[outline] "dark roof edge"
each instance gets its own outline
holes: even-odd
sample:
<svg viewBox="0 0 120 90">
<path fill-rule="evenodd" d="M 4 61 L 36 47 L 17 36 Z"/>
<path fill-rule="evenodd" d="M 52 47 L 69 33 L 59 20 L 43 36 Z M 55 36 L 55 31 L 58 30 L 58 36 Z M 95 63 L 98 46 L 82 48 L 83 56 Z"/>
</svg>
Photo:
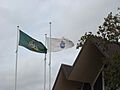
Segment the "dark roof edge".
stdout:
<svg viewBox="0 0 120 90">
<path fill-rule="evenodd" d="M 60 74 L 61 70 L 63 70 L 64 65 L 65 66 L 72 67 L 72 66 L 64 64 L 61 64 L 60 68 L 58 73 L 54 84 L 52 90 L 54 90 L 55 87 Z M 64 76 L 67 78 L 67 75 Z M 65 74 L 65 73 L 64 72 L 64 74 Z"/>
<path fill-rule="evenodd" d="M 75 65 L 78 61 L 78 59 L 86 45 L 89 43 L 91 43 L 99 50 L 101 54 L 104 54 L 102 55 L 108 58 L 108 55 L 103 53 L 101 49 L 94 43 L 96 42 L 93 42 L 93 39 L 90 39 L 86 40 L 86 41 L 82 47 L 79 53 L 78 54 L 78 55 L 75 60 L 75 62 L 74 62 L 72 67 L 71 70 L 70 74 L 71 74 L 73 69 Z"/>
</svg>

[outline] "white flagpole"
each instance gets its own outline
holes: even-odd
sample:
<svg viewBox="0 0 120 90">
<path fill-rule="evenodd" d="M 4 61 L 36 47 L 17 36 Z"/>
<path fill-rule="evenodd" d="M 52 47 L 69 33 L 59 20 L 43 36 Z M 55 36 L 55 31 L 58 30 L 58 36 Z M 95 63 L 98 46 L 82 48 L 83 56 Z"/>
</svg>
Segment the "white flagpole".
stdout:
<svg viewBox="0 0 120 90">
<path fill-rule="evenodd" d="M 19 39 L 18 41 L 19 37 L 19 26 L 17 26 L 17 37 L 16 50 L 16 59 L 15 72 L 15 90 L 17 90 L 17 67 L 18 55 L 18 47 Z"/>
<path fill-rule="evenodd" d="M 44 90 L 46 90 L 46 55 L 45 53 L 44 64 Z M 45 34 L 45 45 L 46 47 L 46 42 L 47 34 Z"/>
<path fill-rule="evenodd" d="M 51 24 L 53 23 L 49 22 L 50 26 L 50 32 L 49 45 L 49 90 L 51 90 Z"/>
<path fill-rule="evenodd" d="M 44 90 L 46 90 L 46 55 L 45 53 L 44 64 Z"/>
</svg>

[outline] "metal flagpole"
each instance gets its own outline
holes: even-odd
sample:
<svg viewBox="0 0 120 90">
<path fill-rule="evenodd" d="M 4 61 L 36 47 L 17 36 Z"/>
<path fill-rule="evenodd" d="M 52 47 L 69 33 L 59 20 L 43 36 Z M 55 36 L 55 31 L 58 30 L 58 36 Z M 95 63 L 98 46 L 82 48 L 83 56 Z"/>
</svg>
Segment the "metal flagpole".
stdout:
<svg viewBox="0 0 120 90">
<path fill-rule="evenodd" d="M 53 23 L 49 22 L 50 26 L 50 32 L 49 45 L 49 90 L 51 90 L 51 24 Z"/>
<path fill-rule="evenodd" d="M 105 90 L 105 86 L 104 75 L 104 69 L 102 72 L 102 87 L 103 89 L 101 90 Z"/>
<path fill-rule="evenodd" d="M 44 90 L 46 90 L 46 54 L 45 52 L 44 64 Z M 45 34 L 45 45 L 46 47 L 46 42 L 47 34 Z"/>
<path fill-rule="evenodd" d="M 15 90 L 17 90 L 17 67 L 18 55 L 18 45 L 19 41 L 18 43 L 19 39 L 18 41 L 19 37 L 18 39 L 19 33 L 18 35 L 19 31 L 19 26 L 17 26 L 17 37 L 16 50 L 16 59 L 15 72 Z"/>
<path fill-rule="evenodd" d="M 44 90 L 46 90 L 46 55 L 45 53 L 44 64 Z"/>
</svg>

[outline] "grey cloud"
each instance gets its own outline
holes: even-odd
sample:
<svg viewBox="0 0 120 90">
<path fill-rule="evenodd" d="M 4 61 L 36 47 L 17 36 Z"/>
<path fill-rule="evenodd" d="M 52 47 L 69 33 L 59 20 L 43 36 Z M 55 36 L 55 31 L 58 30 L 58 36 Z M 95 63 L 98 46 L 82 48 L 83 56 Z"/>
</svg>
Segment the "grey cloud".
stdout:
<svg viewBox="0 0 120 90">
<path fill-rule="evenodd" d="M 65 9 L 64 3 L 59 5 L 59 6 L 60 7 L 56 6 L 59 11 L 58 12 L 55 8 L 55 11 L 57 15 L 53 16 L 53 22 L 55 22 L 55 30 L 59 30 L 57 31 L 52 31 L 55 32 L 59 32 L 59 34 L 61 34 L 66 35 L 64 36 L 71 37 L 72 37 L 74 41 L 81 36 L 78 35 L 82 35 L 84 32 L 88 31 L 91 31 L 96 32 L 98 28 L 98 27 L 102 22 L 104 17 L 106 17 L 106 16 L 110 11 L 110 10 L 112 11 L 116 10 L 116 7 L 115 6 L 111 7 L 112 4 L 117 3 L 111 0 L 112 1 L 107 1 L 101 0 L 103 1 L 98 1 L 88 0 L 84 2 L 85 1 L 76 0 L 76 1 L 71 4 L 69 4 Z M 63 33 L 63 30 L 67 31 L 65 32 L 64 33 L 64 34 Z M 75 36 L 80 36 L 78 37 L 74 38 L 76 37 Z M 115 8 L 113 9 L 111 10 L 111 8 Z M 56 36 L 56 33 L 55 34 Z M 74 32 L 74 35 L 73 34 Z"/>
</svg>

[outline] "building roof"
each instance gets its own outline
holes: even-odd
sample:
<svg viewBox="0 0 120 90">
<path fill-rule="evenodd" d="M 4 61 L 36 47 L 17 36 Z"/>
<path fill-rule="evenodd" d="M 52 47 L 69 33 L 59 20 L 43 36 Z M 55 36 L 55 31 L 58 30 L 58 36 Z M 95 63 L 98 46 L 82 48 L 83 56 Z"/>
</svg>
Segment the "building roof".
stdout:
<svg viewBox="0 0 120 90">
<path fill-rule="evenodd" d="M 62 64 L 58 73 L 58 74 L 57 78 L 55 82 L 52 90 L 77 90 L 78 89 L 79 90 L 81 88 L 82 84 L 81 82 L 69 80 L 67 79 L 69 75 L 71 70 L 71 66 L 66 65 Z"/>
<path fill-rule="evenodd" d="M 101 51 L 97 48 L 99 47 L 96 47 L 95 43 L 90 39 L 88 40 L 87 40 L 82 48 L 75 61 L 72 67 L 72 68 L 71 72 L 69 76 L 69 80 L 73 80 L 83 82 L 90 83 L 92 84 L 97 76 L 98 76 L 99 71 L 100 72 L 103 65 L 103 58 L 104 58 L 106 53 L 102 53 L 102 49 Z"/>
<path fill-rule="evenodd" d="M 71 67 L 73 67 L 68 65 L 62 64 L 61 66 L 66 77 L 67 79 L 69 76 L 71 71 Z"/>
</svg>

